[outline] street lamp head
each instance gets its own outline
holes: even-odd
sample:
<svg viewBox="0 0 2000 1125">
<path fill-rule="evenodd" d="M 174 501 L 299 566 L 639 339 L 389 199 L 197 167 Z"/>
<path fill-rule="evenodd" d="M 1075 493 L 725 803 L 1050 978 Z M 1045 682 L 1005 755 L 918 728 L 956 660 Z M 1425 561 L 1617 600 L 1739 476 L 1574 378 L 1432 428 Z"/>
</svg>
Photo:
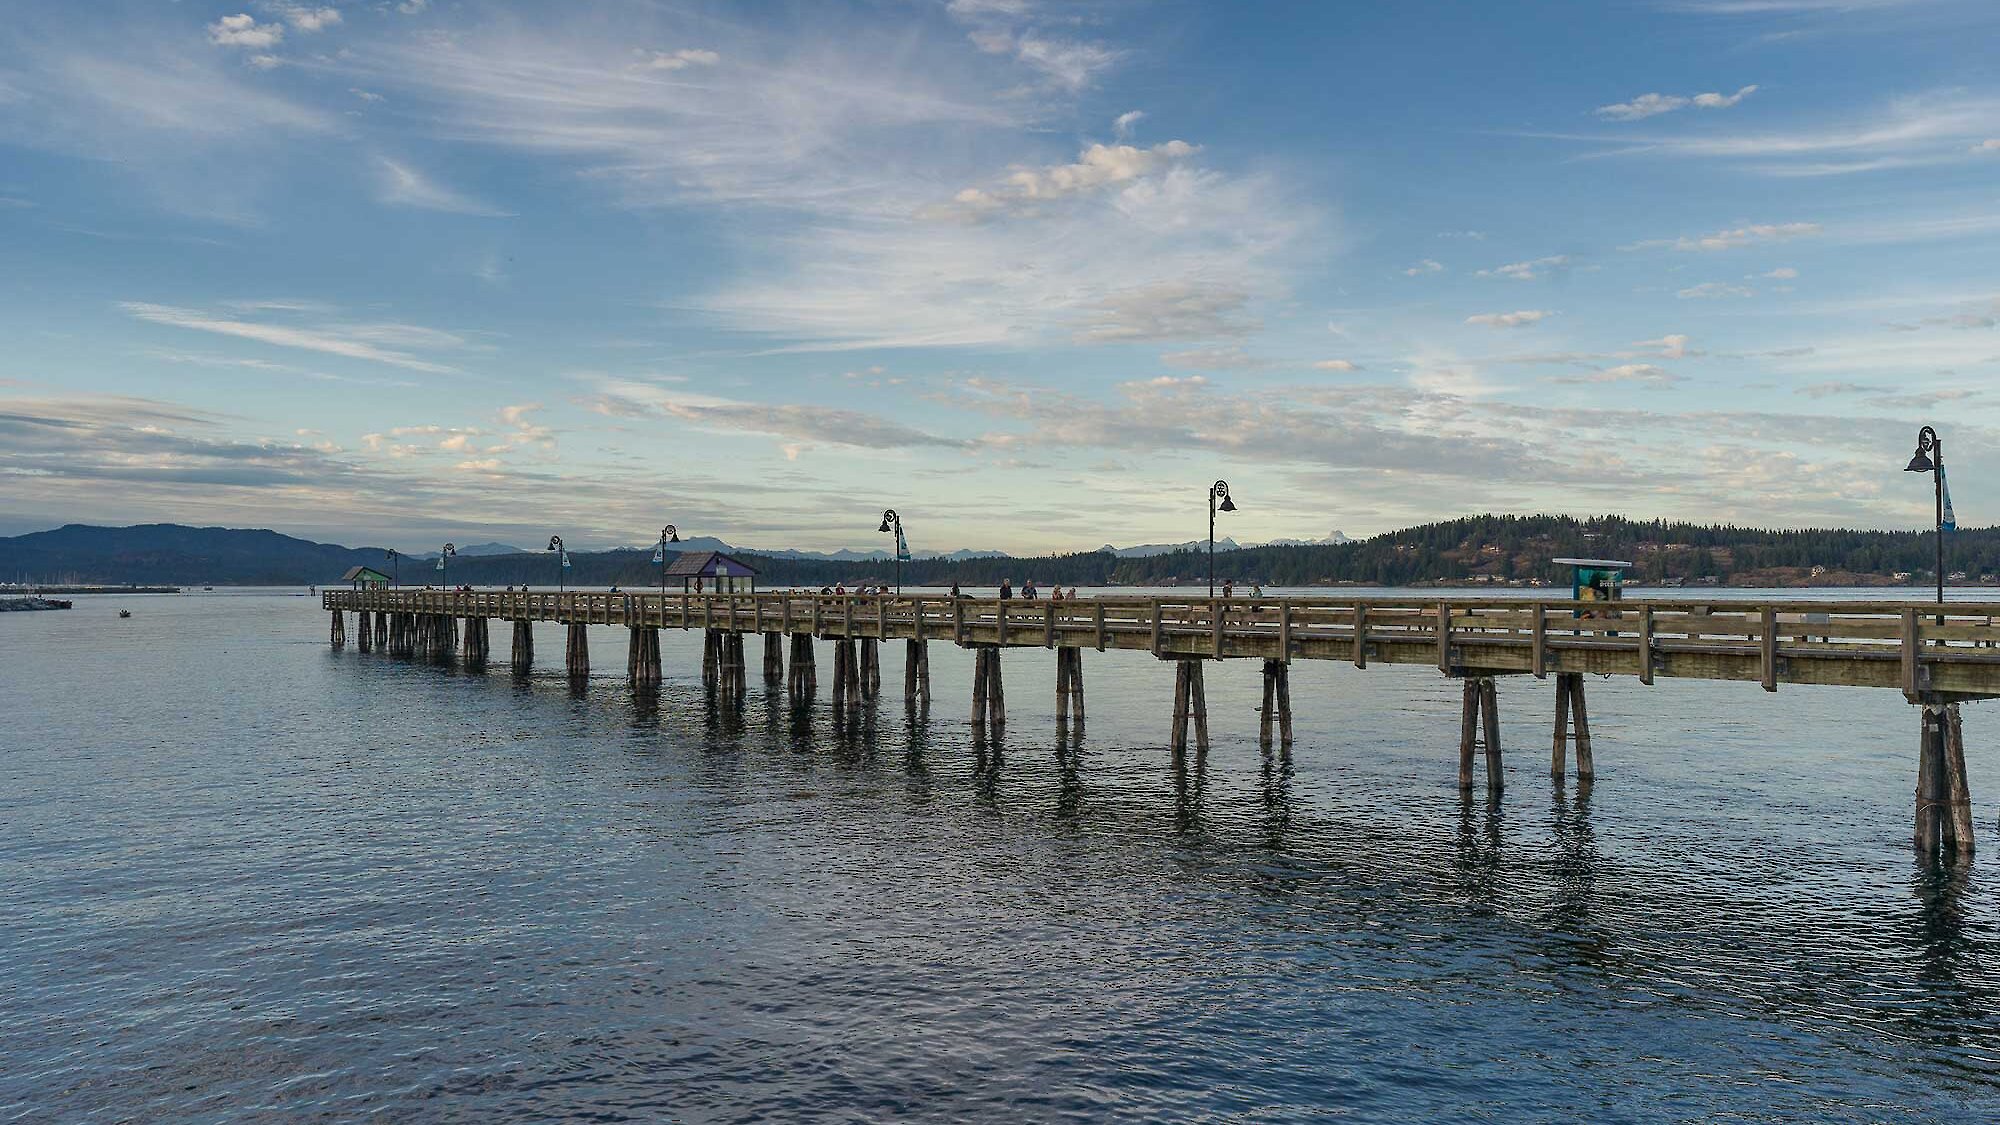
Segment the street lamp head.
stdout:
<svg viewBox="0 0 2000 1125">
<path fill-rule="evenodd" d="M 455 557 L 455 544 L 448 542 L 443 545 L 443 555 L 449 557 Z"/>
<path fill-rule="evenodd" d="M 680 542 L 678 535 L 676 525 L 669 524 L 664 527 L 662 531 L 662 538 L 664 542 L 676 543 Z"/>
<path fill-rule="evenodd" d="M 394 548 L 386 550 L 385 557 L 391 560 L 397 559 L 400 556 Z"/>
<path fill-rule="evenodd" d="M 1236 511 L 1237 509 L 1230 496 L 1228 483 L 1223 480 L 1216 480 L 1211 488 L 1211 498 L 1221 501 L 1218 506 L 1218 511 Z"/>
<path fill-rule="evenodd" d="M 1219 511 L 1230 512 L 1236 511 L 1237 507 L 1233 504 L 1233 500 L 1225 494 L 1219 506 Z"/>
<path fill-rule="evenodd" d="M 558 551 L 562 549 L 563 544 L 560 536 L 551 536 L 546 551 Z"/>
<path fill-rule="evenodd" d="M 888 509 L 884 511 L 878 531 L 886 534 L 892 530 L 892 523 L 899 525 L 899 517 L 893 509 Z"/>
<path fill-rule="evenodd" d="M 1915 472 L 1930 472 L 1936 468 L 1936 463 L 1930 455 L 1938 445 L 1938 439 L 1935 430 L 1928 425 L 1920 430 L 1915 454 L 1904 471 Z"/>
</svg>

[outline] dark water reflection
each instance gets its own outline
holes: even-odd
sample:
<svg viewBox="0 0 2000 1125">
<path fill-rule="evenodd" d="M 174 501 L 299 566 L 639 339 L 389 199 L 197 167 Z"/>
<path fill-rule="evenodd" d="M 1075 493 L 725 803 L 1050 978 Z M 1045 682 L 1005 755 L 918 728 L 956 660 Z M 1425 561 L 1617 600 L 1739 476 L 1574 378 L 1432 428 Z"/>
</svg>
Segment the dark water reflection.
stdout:
<svg viewBox="0 0 2000 1125">
<path fill-rule="evenodd" d="M 1599 775 L 1593 788 L 1546 777 L 1546 685 L 1503 683 L 1511 766 L 1503 795 L 1453 786 L 1457 701 L 1448 684 L 1414 669 L 1294 668 L 1297 744 L 1257 748 L 1255 664 L 1210 670 L 1211 752 L 1165 751 L 1171 671 L 1139 656 L 1091 656 L 1089 728 L 1055 723 L 1051 656 L 1008 652 L 1009 723 L 982 735 L 965 722 L 970 660 L 934 645 L 932 707 L 904 706 L 898 650 L 885 649 L 884 697 L 847 710 L 753 680 L 740 703 L 710 702 L 698 684 L 699 635 L 664 637 L 667 683 L 635 693 L 613 673 L 575 686 L 559 674 L 426 667 L 324 646 L 324 618 L 301 598 L 81 600 L 78 611 L 0 619 L 0 682 L 13 709 L 0 759 L 0 1120 L 122 1121 L 979 1119 L 1970 1121 L 2000 1113 L 2000 1005 L 1991 858 L 1945 872 L 1912 864 L 1908 846 L 1916 719 L 1890 692 L 1590 683 Z M 2000 793 L 1987 710 L 1967 712 L 1974 794 L 1985 817 Z M 592 634 L 600 655 L 622 651 L 608 628 Z"/>
</svg>

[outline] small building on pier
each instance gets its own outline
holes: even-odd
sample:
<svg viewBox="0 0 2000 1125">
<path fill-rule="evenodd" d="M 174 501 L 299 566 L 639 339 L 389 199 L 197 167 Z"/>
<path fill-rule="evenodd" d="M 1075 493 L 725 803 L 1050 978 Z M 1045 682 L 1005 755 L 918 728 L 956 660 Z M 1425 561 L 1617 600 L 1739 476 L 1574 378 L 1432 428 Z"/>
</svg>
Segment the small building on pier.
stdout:
<svg viewBox="0 0 2000 1125">
<path fill-rule="evenodd" d="M 720 551 L 683 552 L 667 567 L 664 578 L 669 582 L 678 579 L 684 593 L 754 593 L 757 570 L 738 558 Z"/>
<path fill-rule="evenodd" d="M 343 574 L 340 581 L 348 584 L 355 590 L 383 588 L 389 586 L 391 581 L 389 576 L 364 565 L 353 566 Z"/>
</svg>

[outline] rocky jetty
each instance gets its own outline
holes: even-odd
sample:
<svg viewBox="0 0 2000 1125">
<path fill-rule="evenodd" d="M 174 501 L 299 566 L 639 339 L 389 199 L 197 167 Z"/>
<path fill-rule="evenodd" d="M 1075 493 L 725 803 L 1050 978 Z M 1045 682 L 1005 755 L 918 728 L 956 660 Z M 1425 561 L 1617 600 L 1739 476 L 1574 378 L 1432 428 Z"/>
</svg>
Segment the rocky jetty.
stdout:
<svg viewBox="0 0 2000 1125">
<path fill-rule="evenodd" d="M 72 608 L 72 602 L 68 600 L 37 597 L 10 597 L 0 599 L 0 612 L 34 611 L 41 610 L 66 610 Z"/>
</svg>

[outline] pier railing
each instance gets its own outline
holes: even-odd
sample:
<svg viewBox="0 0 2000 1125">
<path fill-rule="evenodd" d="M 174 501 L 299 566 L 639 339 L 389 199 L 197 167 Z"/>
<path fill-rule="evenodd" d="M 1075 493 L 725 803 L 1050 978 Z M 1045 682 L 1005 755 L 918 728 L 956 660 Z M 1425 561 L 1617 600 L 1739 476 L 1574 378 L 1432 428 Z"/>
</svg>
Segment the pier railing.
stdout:
<svg viewBox="0 0 2000 1125">
<path fill-rule="evenodd" d="M 1897 688 L 1909 695 L 2000 696 L 2000 603 L 1765 602 L 1452 600 L 1323 598 L 1092 597 L 1057 601 L 912 595 L 832 595 L 804 592 L 732 594 L 492 591 L 466 592 L 374 589 L 325 592 L 326 609 L 654 628 L 706 629 L 734 633 L 808 634 L 825 638 L 940 640 L 971 646 L 1142 650 L 1163 658 L 1306 659 L 1429 666 L 1461 675 L 1576 673 L 1747 681 L 1775 691 L 1781 683 Z"/>
</svg>

